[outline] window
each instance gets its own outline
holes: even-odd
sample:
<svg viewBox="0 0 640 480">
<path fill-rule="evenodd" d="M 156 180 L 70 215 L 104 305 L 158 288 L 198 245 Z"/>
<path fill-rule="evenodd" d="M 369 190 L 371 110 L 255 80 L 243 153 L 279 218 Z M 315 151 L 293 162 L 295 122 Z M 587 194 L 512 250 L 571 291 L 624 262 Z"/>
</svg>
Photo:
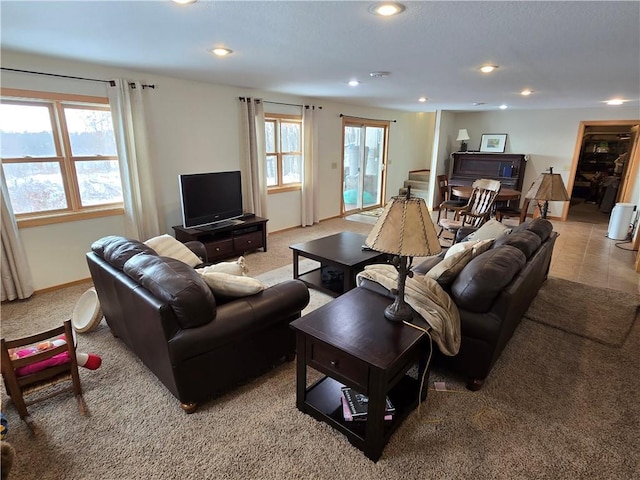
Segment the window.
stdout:
<svg viewBox="0 0 640 480">
<path fill-rule="evenodd" d="M 29 226 L 99 216 L 106 214 L 122 213 L 123 194 L 110 109 L 106 98 L 56 94 L 16 90 L 3 89 L 0 105 L 0 151 L 3 169 L 13 209 L 20 226 Z"/>
<path fill-rule="evenodd" d="M 272 114 L 265 114 L 266 169 L 267 173 L 267 185 L 270 190 L 278 190 L 299 189 L 302 181 L 302 121 L 300 116 L 288 116 Z"/>
</svg>

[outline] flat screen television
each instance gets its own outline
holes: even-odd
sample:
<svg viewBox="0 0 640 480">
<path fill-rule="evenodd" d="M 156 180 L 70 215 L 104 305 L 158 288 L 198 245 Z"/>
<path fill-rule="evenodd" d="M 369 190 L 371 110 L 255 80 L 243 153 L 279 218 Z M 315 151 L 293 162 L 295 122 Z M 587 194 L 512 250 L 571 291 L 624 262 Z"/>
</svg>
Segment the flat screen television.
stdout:
<svg viewBox="0 0 640 480">
<path fill-rule="evenodd" d="M 179 175 L 179 184 L 183 225 L 186 228 L 212 229 L 233 223 L 233 219 L 237 219 L 243 215 L 241 176 L 240 171 L 231 171 L 227 172 L 216 172 Z"/>
</svg>

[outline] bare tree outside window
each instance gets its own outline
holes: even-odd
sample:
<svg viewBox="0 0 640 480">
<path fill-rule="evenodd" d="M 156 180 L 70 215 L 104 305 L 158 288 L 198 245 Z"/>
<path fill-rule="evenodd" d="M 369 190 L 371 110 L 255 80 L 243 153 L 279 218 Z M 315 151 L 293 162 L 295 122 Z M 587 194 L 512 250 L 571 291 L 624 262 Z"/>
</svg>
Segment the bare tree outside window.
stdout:
<svg viewBox="0 0 640 480">
<path fill-rule="evenodd" d="M 300 187 L 302 180 L 302 122 L 300 117 L 271 114 L 266 114 L 265 123 L 266 155 L 267 187 L 272 188 Z"/>
<path fill-rule="evenodd" d="M 9 193 L 14 211 L 18 219 L 54 215 L 79 213 L 86 209 L 122 206 L 122 187 L 111 114 L 105 98 L 101 103 L 78 102 L 75 97 L 66 100 L 64 95 L 60 95 L 60 99 L 51 99 L 51 94 L 41 95 L 37 92 L 24 92 L 24 96 L 6 95 L 4 89 L 0 106 L 0 155 Z"/>
</svg>

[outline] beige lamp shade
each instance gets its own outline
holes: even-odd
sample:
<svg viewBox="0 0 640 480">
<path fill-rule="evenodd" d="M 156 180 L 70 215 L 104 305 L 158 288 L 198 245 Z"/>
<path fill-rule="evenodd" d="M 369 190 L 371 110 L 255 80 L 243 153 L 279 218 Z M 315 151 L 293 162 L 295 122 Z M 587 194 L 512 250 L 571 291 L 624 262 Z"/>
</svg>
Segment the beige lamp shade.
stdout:
<svg viewBox="0 0 640 480">
<path fill-rule="evenodd" d="M 466 129 L 459 129 L 458 134 L 456 141 L 465 141 L 470 139 L 470 137 Z"/>
<path fill-rule="evenodd" d="M 563 182 L 560 174 L 554 174 L 551 167 L 549 173 L 543 173 L 539 176 L 524 197 L 530 199 L 552 201 L 568 201 L 570 199 Z"/>
<path fill-rule="evenodd" d="M 430 256 L 439 253 L 441 249 L 437 234 L 423 198 L 399 196 L 391 199 L 385 207 L 383 212 L 367 238 L 365 244 L 376 251 L 400 256 L 413 257 Z"/>
</svg>

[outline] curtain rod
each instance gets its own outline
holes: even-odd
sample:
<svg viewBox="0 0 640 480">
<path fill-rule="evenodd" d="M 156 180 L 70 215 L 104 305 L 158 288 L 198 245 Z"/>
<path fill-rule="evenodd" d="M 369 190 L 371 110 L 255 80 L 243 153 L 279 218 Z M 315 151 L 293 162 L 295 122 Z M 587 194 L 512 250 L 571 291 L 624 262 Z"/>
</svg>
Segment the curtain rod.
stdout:
<svg viewBox="0 0 640 480">
<path fill-rule="evenodd" d="M 267 103 L 279 105 L 284 105 L 289 106 L 309 108 L 315 107 L 316 106 L 297 104 L 285 103 L 265 100 L 264 103 Z M 317 109 L 322 109 L 323 107 L 318 105 Z"/>
<path fill-rule="evenodd" d="M 297 104 L 278 102 L 271 101 L 259 99 L 254 99 L 259 102 L 274 104 L 298 107 L 303 107 L 307 109 L 312 108 L 316 108 L 320 109 L 324 108 L 322 106 L 318 106 Z M 237 97 L 242 101 L 251 100 L 251 97 Z"/>
<path fill-rule="evenodd" d="M 115 86 L 115 81 L 111 80 L 96 79 L 90 78 L 73 76 L 40 72 L 25 70 L 9 68 L 5 67 L 1 67 L 2 70 L 10 71 L 14 72 L 56 77 L 73 79 L 87 81 L 99 82 L 104 83 L 108 83 L 112 86 Z M 142 84 L 143 89 L 149 88 L 151 89 L 155 89 L 155 84 Z M 133 83 L 129 83 L 130 88 L 136 85 Z"/>
<path fill-rule="evenodd" d="M 390 122 L 395 123 L 398 121 L 396 120 L 378 119 L 374 119 L 362 117 L 357 117 L 349 115 L 346 115 L 341 113 L 339 116 L 340 117 L 346 117 L 363 120 L 378 121 L 386 121 Z"/>
</svg>

